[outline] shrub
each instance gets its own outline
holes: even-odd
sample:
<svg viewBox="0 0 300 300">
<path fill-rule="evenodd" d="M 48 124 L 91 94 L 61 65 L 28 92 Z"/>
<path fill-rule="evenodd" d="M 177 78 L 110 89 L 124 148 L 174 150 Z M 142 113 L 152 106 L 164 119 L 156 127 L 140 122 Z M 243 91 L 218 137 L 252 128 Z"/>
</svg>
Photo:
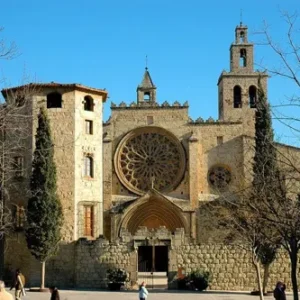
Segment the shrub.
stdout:
<svg viewBox="0 0 300 300">
<path fill-rule="evenodd" d="M 200 291 L 205 290 L 208 286 L 210 278 L 210 274 L 208 271 L 204 271 L 200 269 L 197 269 L 189 274 L 189 279 L 191 286 Z"/>
<path fill-rule="evenodd" d="M 189 287 L 189 278 L 186 276 L 182 278 L 178 278 L 176 281 L 178 290 L 187 290 Z"/>
<path fill-rule="evenodd" d="M 127 281 L 128 277 L 127 272 L 123 269 L 117 268 L 115 269 L 108 269 L 107 272 L 107 278 L 109 282 L 114 283 L 123 283 Z"/>
</svg>

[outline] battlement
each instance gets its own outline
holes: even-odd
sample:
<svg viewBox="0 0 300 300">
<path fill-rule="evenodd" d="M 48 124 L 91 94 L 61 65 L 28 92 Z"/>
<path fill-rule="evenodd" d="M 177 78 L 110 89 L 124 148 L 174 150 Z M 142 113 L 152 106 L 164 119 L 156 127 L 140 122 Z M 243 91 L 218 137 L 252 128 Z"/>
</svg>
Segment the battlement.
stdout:
<svg viewBox="0 0 300 300">
<path fill-rule="evenodd" d="M 218 119 L 216 119 L 216 120 L 211 117 L 210 117 L 206 120 L 202 119 L 204 118 L 199 117 L 195 120 L 193 120 L 190 116 L 189 120 L 189 124 L 192 125 L 223 125 L 238 124 L 242 124 L 242 120 L 234 121 L 226 121 Z"/>
<path fill-rule="evenodd" d="M 126 103 L 122 101 L 119 105 L 116 105 L 116 104 L 112 102 L 111 104 L 111 108 L 112 110 L 129 109 L 175 109 L 186 109 L 190 106 L 189 105 L 187 101 L 182 104 L 180 102 L 176 101 L 172 104 L 171 104 L 167 101 L 165 101 L 161 104 L 160 104 L 156 102 L 150 103 L 152 102 L 139 102 L 141 103 L 131 102 L 130 104 L 126 104 Z"/>
</svg>

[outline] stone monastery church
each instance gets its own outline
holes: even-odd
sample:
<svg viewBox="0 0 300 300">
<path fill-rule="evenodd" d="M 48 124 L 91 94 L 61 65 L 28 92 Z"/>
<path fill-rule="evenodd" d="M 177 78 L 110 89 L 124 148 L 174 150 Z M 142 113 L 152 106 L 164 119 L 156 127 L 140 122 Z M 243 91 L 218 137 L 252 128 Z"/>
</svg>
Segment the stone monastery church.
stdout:
<svg viewBox="0 0 300 300">
<path fill-rule="evenodd" d="M 111 104 L 111 116 L 107 122 L 102 122 L 102 106 L 108 95 L 107 91 L 76 84 L 59 84 L 55 83 L 37 84 L 37 91 L 26 105 L 34 112 L 41 106 L 46 108 L 52 131 L 57 169 L 58 194 L 63 206 L 64 217 L 63 236 L 59 253 L 46 263 L 46 281 L 50 284 L 56 284 L 60 287 L 105 287 L 106 269 L 119 266 L 129 273 L 131 283 L 144 280 L 160 285 L 172 287 L 178 274 L 187 273 L 196 268 L 208 269 L 213 276 L 210 289 L 253 289 L 256 285 L 256 276 L 247 253 L 232 246 L 206 244 L 202 242 L 201 219 L 197 216 L 202 202 L 214 200 L 220 194 L 231 192 L 245 175 L 243 150 L 245 146 L 245 137 L 254 136 L 254 117 L 259 76 L 266 92 L 268 75 L 253 70 L 254 45 L 248 41 L 247 26 L 241 24 L 235 28 L 235 39 L 230 47 L 230 72 L 221 72 L 218 81 L 219 120 L 192 120 L 189 116 L 188 103 L 158 103 L 159 94 L 147 68 L 141 82 L 137 87 L 136 101 L 129 103 Z M 37 285 L 40 281 L 40 265 L 30 254 L 26 248 L 22 231 L 9 241 L 5 255 L 6 270 L 21 268 L 28 280 L 28 285 Z M 28 138 L 28 151 L 18 154 L 19 166 L 24 177 L 18 188 L 13 190 L 11 199 L 20 206 L 26 208 L 23 187 L 28 186 L 37 120 L 35 114 L 30 122 L 32 136 Z M 1 91 L 9 103 L 9 92 L 24 88 L 24 86 Z M 290 275 L 282 273 L 282 279 Z"/>
</svg>

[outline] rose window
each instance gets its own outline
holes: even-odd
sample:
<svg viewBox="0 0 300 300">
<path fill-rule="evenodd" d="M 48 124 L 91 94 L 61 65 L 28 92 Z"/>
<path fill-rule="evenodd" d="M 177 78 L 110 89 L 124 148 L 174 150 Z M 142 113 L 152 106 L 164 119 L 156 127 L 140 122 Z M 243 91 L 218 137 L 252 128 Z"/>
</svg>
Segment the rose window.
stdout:
<svg viewBox="0 0 300 300">
<path fill-rule="evenodd" d="M 231 181 L 231 175 L 230 171 L 226 168 L 222 166 L 217 166 L 219 165 L 212 167 L 208 173 L 208 179 L 210 184 L 215 188 L 221 190 L 223 190 L 227 188 Z"/>
<path fill-rule="evenodd" d="M 121 182 L 131 191 L 138 194 L 142 194 L 147 191 L 152 187 L 159 191 L 171 191 L 179 184 L 184 174 L 185 168 L 185 156 L 183 148 L 177 138 L 162 128 L 152 127 L 146 127 L 137 129 L 127 134 L 120 143 L 116 152 L 115 159 L 115 166 L 116 172 Z"/>
</svg>

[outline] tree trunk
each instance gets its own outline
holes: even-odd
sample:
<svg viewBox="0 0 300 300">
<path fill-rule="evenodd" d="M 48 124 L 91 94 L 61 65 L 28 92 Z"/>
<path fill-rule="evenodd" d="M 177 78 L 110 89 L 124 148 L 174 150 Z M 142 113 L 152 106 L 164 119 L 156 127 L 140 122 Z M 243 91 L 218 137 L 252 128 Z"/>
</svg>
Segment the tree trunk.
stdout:
<svg viewBox="0 0 300 300">
<path fill-rule="evenodd" d="M 45 261 L 42 262 L 42 266 L 41 281 L 41 290 L 45 288 Z"/>
<path fill-rule="evenodd" d="M 260 266 L 255 253 L 254 254 L 255 250 L 252 250 L 252 262 L 255 268 L 257 276 L 257 280 L 259 292 L 260 300 L 264 300 L 263 290 L 262 286 L 262 282 L 260 270 Z"/>
<path fill-rule="evenodd" d="M 4 278 L 4 272 L 5 274 L 4 265 L 4 258 L 5 242 L 5 236 L 3 235 L 2 239 L 0 236 L 0 280 L 3 280 Z"/>
<path fill-rule="evenodd" d="M 299 300 L 298 293 L 297 273 L 297 264 L 298 254 L 298 250 L 296 245 L 292 245 L 291 247 L 291 251 L 289 252 L 291 263 L 291 276 L 293 292 L 294 300 Z"/>
<path fill-rule="evenodd" d="M 269 276 L 269 274 L 270 264 L 266 264 L 264 267 L 264 271 L 263 284 L 263 293 L 266 294 L 267 292 L 267 287 Z"/>
</svg>

